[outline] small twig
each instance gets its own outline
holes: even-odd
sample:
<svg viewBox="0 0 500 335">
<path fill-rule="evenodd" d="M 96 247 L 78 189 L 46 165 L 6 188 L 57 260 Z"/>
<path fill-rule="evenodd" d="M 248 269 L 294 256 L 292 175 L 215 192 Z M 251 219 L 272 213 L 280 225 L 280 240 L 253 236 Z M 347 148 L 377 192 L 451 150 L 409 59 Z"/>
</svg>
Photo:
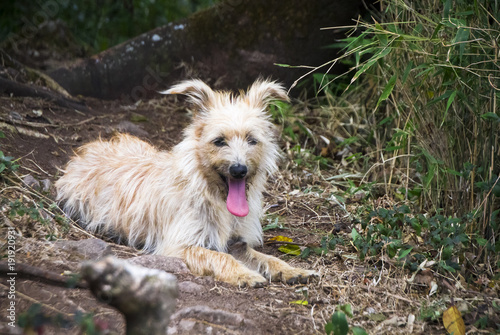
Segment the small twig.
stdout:
<svg viewBox="0 0 500 335">
<path fill-rule="evenodd" d="M 29 265 L 17 262 L 16 261 L 15 267 L 15 271 L 11 271 L 7 262 L 8 261 L 0 261 L 0 275 L 7 277 L 9 276 L 9 273 L 14 273 L 19 276 L 29 279 L 32 277 L 40 279 L 47 282 L 51 284 L 61 285 L 66 287 L 70 287 L 72 278 L 65 278 L 58 274 L 54 272 Z M 82 288 L 86 288 L 88 287 L 86 283 L 79 280 L 74 283 L 74 287 Z"/>
</svg>

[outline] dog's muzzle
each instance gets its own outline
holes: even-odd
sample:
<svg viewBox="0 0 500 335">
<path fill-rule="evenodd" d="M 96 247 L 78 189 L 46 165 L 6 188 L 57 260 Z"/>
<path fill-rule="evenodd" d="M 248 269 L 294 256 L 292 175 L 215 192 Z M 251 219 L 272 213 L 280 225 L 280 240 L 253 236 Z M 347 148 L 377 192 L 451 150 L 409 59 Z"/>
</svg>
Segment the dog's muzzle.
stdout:
<svg viewBox="0 0 500 335">
<path fill-rule="evenodd" d="M 229 172 L 232 178 L 237 179 L 243 179 L 247 174 L 248 170 L 246 165 L 244 165 L 238 163 L 236 164 L 230 165 Z"/>
</svg>

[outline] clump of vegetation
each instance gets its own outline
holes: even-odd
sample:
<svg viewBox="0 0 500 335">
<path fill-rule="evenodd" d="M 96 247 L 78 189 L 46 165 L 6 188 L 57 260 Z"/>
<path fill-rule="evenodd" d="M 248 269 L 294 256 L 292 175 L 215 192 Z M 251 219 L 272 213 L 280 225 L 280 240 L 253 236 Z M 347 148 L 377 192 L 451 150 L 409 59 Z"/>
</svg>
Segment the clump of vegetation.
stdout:
<svg viewBox="0 0 500 335">
<path fill-rule="evenodd" d="M 365 219 L 362 233 L 364 237 L 356 235 L 361 256 L 379 252 L 383 243 L 391 254 L 405 247 L 397 243 L 402 226 L 420 226 L 414 232 L 430 229 L 428 239 L 433 239 L 432 222 L 441 227 L 440 239 L 434 247 L 452 248 L 448 244 L 450 236 L 457 233 L 461 236 L 459 245 L 463 244 L 477 255 L 476 261 L 494 265 L 499 269 L 500 233 L 499 209 L 500 205 L 500 166 L 498 161 L 500 125 L 498 110 L 500 99 L 500 68 L 497 56 L 500 12 L 497 4 L 486 1 L 447 0 L 443 2 L 420 1 L 411 4 L 398 0 L 381 2 L 381 11 L 373 22 L 360 22 L 354 27 L 358 35 L 341 40 L 345 54 L 331 63 L 342 61 L 352 66 L 349 72 L 337 77 L 326 74 L 320 84 L 327 97 L 344 85 L 348 95 L 363 90 L 365 94 L 365 118 L 369 130 L 355 134 L 357 139 L 370 147 L 365 154 L 371 165 L 361 182 L 382 179 L 383 193 L 412 206 L 405 208 L 401 218 L 391 217 L 400 211 L 376 209 Z M 375 217 L 381 221 L 377 225 L 370 224 Z M 429 213 L 430 217 L 422 217 L 419 213 Z M 452 226 L 455 232 L 444 231 Z M 345 77 L 351 78 L 346 87 Z M 376 232 L 377 242 L 372 239 Z M 345 80 L 337 85 L 339 78 Z"/>
</svg>

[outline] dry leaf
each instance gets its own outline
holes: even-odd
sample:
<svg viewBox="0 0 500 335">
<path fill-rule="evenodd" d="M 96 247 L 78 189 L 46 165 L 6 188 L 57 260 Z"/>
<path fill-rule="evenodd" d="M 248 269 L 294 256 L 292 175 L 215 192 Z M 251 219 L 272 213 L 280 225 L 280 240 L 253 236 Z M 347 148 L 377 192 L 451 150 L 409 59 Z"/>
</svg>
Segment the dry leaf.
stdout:
<svg viewBox="0 0 500 335">
<path fill-rule="evenodd" d="M 293 242 L 293 240 L 291 238 L 279 235 L 278 236 L 268 239 L 271 240 L 276 241 Z"/>
<path fill-rule="evenodd" d="M 298 300 L 294 301 L 290 301 L 289 303 L 292 304 L 304 305 L 308 305 L 308 301 L 306 300 Z"/>
<path fill-rule="evenodd" d="M 443 312 L 443 323 L 446 329 L 449 334 L 458 335 L 465 335 L 465 325 L 460 312 L 455 306 L 452 306 Z"/>
</svg>

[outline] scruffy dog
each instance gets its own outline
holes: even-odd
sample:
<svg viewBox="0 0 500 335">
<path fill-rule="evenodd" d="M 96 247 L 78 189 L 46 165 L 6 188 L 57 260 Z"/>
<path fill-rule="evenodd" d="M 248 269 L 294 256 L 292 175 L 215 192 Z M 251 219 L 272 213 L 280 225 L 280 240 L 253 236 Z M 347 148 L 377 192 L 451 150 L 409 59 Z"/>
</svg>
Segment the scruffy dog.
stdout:
<svg viewBox="0 0 500 335">
<path fill-rule="evenodd" d="M 247 91 L 235 96 L 227 92 L 216 92 L 199 80 L 187 80 L 161 93 L 168 94 L 186 94 L 196 109 L 192 124 L 185 129 L 184 138 L 171 152 L 159 151 L 146 142 L 130 135 L 120 134 L 107 141 L 98 140 L 87 144 L 78 149 L 64 170 L 65 174 L 56 182 L 57 196 L 68 216 L 78 217 L 87 230 L 103 232 L 125 238 L 128 244 L 156 254 L 180 257 L 196 275 L 214 275 L 219 280 L 241 286 L 261 286 L 269 280 L 280 280 L 286 283 L 306 282 L 316 272 L 292 267 L 278 258 L 260 253 L 250 247 L 262 244 L 262 231 L 259 219 L 263 213 L 262 196 L 268 176 L 276 170 L 279 152 L 272 123 L 266 110 L 271 100 L 288 98 L 282 86 L 274 82 L 259 79 Z"/>
</svg>

